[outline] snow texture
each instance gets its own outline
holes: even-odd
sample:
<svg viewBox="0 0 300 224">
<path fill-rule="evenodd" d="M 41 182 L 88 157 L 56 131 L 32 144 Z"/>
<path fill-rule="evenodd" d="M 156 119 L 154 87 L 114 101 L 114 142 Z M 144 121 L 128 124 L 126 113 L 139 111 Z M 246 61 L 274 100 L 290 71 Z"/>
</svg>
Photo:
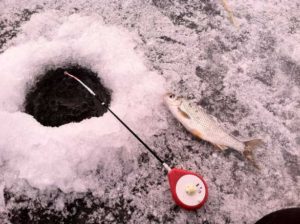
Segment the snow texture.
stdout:
<svg viewBox="0 0 300 224">
<path fill-rule="evenodd" d="M 300 127 L 300 5 L 297 0 L 251 1 L 228 1 L 237 21 L 237 27 L 231 24 L 220 1 L 170 0 L 137 1 L 79 0 L 58 1 L 34 0 L 21 1 L 1 0 L 0 5 L 0 94 L 0 223 L 201 223 L 205 224 L 240 223 L 253 223 L 264 215 L 280 208 L 300 206 Z M 112 90 L 111 108 L 171 165 L 193 170 L 203 175 L 209 186 L 209 199 L 205 206 L 196 212 L 187 212 L 175 206 L 171 198 L 165 173 L 158 162 L 108 113 L 101 117 L 88 119 L 78 123 L 70 123 L 56 128 L 44 127 L 28 114 L 23 113 L 23 104 L 27 90 L 45 70 L 67 64 L 76 63 L 97 73 L 105 86 Z M 260 137 L 266 142 L 266 146 L 256 150 L 255 155 L 261 171 L 257 170 L 238 153 L 232 150 L 218 152 L 212 145 L 194 138 L 174 119 L 162 103 L 162 96 L 167 90 L 188 98 L 200 105 L 222 122 L 233 135 L 242 140 Z"/>
</svg>

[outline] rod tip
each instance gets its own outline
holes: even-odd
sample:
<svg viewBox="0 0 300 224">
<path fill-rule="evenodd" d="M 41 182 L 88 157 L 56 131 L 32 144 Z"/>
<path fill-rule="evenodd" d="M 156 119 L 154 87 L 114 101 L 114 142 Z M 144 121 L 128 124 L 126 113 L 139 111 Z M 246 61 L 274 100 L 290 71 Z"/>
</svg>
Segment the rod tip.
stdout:
<svg viewBox="0 0 300 224">
<path fill-rule="evenodd" d="M 171 170 L 171 168 L 165 163 L 163 163 L 163 165 L 168 172 L 172 171 Z"/>
</svg>

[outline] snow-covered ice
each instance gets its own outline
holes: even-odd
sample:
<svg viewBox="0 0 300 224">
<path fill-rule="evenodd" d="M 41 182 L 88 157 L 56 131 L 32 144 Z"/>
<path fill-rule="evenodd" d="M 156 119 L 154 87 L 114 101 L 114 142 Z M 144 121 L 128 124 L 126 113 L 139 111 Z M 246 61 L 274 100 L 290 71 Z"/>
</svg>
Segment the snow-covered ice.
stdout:
<svg viewBox="0 0 300 224">
<path fill-rule="evenodd" d="M 300 131 L 300 6 L 297 0 L 251 1 L 228 1 L 236 17 L 238 28 L 231 25 L 220 1 L 175 1 L 100 0 L 38 1 L 34 0 L 20 1 L 2 0 L 0 4 L 0 125 L 0 222 L 25 223 L 42 223 L 47 217 L 61 223 L 78 222 L 95 223 L 105 222 L 126 223 L 252 223 L 267 213 L 282 208 L 300 206 L 300 167 L 299 163 Z M 88 68 L 97 73 L 105 86 L 112 90 L 111 108 L 123 119 L 172 166 L 181 166 L 202 174 L 209 185 L 209 200 L 203 208 L 194 213 L 183 211 L 173 204 L 165 175 L 161 167 L 123 127 L 108 112 L 101 117 L 68 124 L 55 128 L 41 126 L 32 116 L 22 112 L 26 92 L 43 71 L 68 64 L 75 63 Z M 211 114 L 219 118 L 230 131 L 240 139 L 263 138 L 267 146 L 257 149 L 255 154 L 261 169 L 260 173 L 234 151 L 216 152 L 214 147 L 191 136 L 171 115 L 162 103 L 162 94 L 167 91 L 173 91 L 190 99 L 206 108 Z"/>
</svg>

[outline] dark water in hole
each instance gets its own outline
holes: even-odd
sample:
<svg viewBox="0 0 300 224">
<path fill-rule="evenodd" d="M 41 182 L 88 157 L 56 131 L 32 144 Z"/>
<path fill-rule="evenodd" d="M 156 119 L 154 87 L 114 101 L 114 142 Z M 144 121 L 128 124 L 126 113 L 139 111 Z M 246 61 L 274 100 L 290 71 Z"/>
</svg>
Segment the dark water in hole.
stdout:
<svg viewBox="0 0 300 224">
<path fill-rule="evenodd" d="M 74 122 L 79 122 L 88 118 L 102 116 L 107 110 L 82 86 L 76 81 L 68 76 L 64 75 L 64 70 L 78 77 L 87 85 L 109 106 L 111 99 L 111 91 L 102 85 L 100 80 L 97 76 L 97 74 L 88 69 L 77 66 L 70 66 L 65 68 L 59 68 L 47 71 L 46 73 L 40 76 L 34 86 L 27 93 L 24 105 L 26 113 L 30 114 L 44 126 L 60 126 L 67 123 Z"/>
</svg>

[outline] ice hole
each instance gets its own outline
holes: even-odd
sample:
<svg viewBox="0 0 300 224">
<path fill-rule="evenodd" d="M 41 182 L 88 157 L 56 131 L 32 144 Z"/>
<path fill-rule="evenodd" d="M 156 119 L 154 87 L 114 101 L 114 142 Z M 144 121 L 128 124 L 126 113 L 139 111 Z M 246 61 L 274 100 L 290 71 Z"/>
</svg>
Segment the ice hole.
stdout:
<svg viewBox="0 0 300 224">
<path fill-rule="evenodd" d="M 78 77 L 86 84 L 104 101 L 106 105 L 109 105 L 111 101 L 111 91 L 102 84 L 100 78 L 92 71 L 86 68 L 76 65 L 75 65 L 52 69 L 45 72 L 45 74 L 38 76 L 38 77 L 34 85 L 28 90 L 24 104 L 25 112 L 33 116 L 40 123 L 45 126 L 57 127 L 72 122 L 78 122 L 93 117 L 100 117 L 108 110 L 103 106 L 85 89 L 78 82 L 64 74 L 65 71 Z"/>
</svg>

